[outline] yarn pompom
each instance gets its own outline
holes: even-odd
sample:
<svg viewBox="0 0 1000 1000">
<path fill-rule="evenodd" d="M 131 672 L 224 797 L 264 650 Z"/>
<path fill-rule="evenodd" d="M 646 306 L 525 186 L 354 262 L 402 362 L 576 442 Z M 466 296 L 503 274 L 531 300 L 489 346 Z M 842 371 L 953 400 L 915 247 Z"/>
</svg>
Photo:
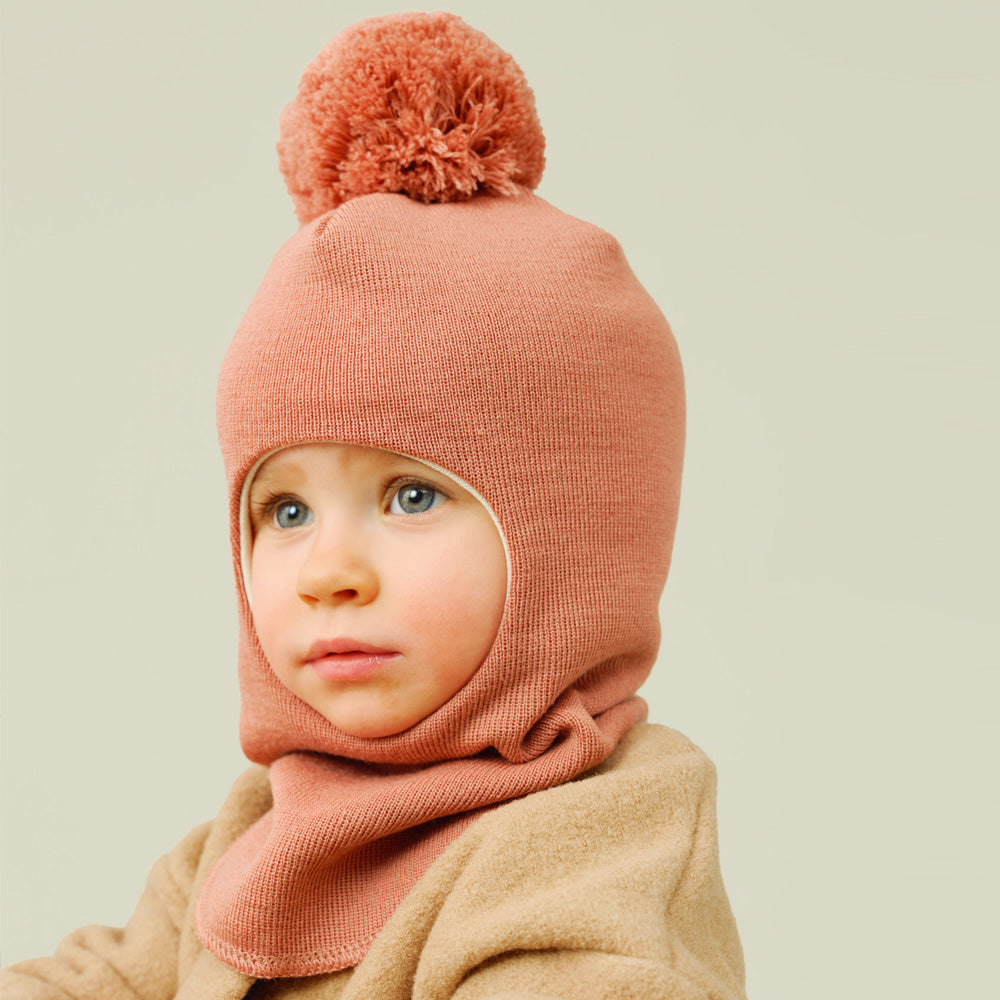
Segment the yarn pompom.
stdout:
<svg viewBox="0 0 1000 1000">
<path fill-rule="evenodd" d="M 424 202 L 465 200 L 479 192 L 510 196 L 537 186 L 544 168 L 544 141 L 532 92 L 515 60 L 485 35 L 451 13 L 403 13 L 361 21 L 336 36 L 306 69 L 295 97 L 280 117 L 279 163 L 300 222 L 306 223 L 351 198 L 377 192 L 401 192 Z"/>
</svg>

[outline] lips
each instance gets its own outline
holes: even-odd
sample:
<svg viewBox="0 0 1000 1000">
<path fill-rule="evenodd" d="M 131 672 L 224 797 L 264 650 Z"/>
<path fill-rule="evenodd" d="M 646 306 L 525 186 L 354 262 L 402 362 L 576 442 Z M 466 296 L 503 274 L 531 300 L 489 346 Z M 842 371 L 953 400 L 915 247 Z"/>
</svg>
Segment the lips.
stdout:
<svg viewBox="0 0 1000 1000">
<path fill-rule="evenodd" d="M 304 657 L 304 662 L 309 663 L 329 657 L 347 654 L 365 654 L 371 656 L 397 655 L 398 651 L 377 646 L 350 638 L 335 638 L 327 640 L 320 640 L 312 644 Z"/>
<path fill-rule="evenodd" d="M 329 640 L 319 640 L 310 647 L 303 660 L 304 665 L 312 670 L 320 679 L 330 682 L 361 682 L 399 658 L 401 654 L 397 651 L 348 638 L 338 638 Z"/>
</svg>

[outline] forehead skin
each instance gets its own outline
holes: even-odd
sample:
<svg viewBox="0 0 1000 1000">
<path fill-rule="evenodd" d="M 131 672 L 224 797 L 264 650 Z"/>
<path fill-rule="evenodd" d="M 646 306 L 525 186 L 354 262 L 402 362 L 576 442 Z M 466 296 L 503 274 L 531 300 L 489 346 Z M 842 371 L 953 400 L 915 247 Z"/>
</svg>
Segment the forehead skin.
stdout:
<svg viewBox="0 0 1000 1000">
<path fill-rule="evenodd" d="M 294 485 L 303 481 L 308 477 L 303 462 L 312 453 L 322 453 L 326 459 L 337 464 L 345 477 L 391 469 L 405 473 L 409 471 L 433 477 L 441 476 L 468 497 L 472 496 L 459 485 L 452 477 L 417 460 L 391 452 L 357 445 L 317 443 L 289 447 L 275 453 L 265 460 L 255 474 L 250 489 L 251 497 L 274 487 L 279 480 L 281 485 Z"/>
</svg>

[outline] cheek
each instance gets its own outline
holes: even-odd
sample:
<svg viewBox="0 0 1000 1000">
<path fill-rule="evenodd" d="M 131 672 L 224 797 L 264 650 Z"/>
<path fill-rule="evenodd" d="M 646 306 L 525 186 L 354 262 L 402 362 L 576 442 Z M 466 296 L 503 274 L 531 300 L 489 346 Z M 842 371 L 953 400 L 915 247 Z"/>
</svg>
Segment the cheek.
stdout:
<svg viewBox="0 0 1000 1000">
<path fill-rule="evenodd" d="M 503 612 L 507 586 L 506 562 L 501 544 L 490 524 L 491 537 L 459 538 L 449 545 L 436 548 L 414 564 L 411 578 L 410 597 L 403 610 L 410 628 L 419 631 L 459 673 L 463 670 L 473 671 L 485 657 L 492 645 Z"/>
<path fill-rule="evenodd" d="M 250 598 L 253 626 L 266 653 L 270 656 L 274 644 L 280 633 L 279 625 L 285 616 L 281 564 L 267 550 L 259 552 L 255 550 L 251 555 L 249 576 Z"/>
</svg>

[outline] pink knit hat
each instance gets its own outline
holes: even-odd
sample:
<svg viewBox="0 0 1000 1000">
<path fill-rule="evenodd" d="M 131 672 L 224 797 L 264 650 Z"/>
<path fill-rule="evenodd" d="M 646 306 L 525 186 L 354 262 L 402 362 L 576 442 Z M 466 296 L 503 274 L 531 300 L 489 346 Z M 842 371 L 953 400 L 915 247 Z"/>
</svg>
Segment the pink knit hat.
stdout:
<svg viewBox="0 0 1000 1000">
<path fill-rule="evenodd" d="M 240 605 L 241 740 L 248 758 L 269 766 L 275 807 L 240 838 L 213 869 L 198 899 L 197 926 L 202 943 L 228 964 L 256 976 L 310 975 L 355 965 L 401 900 L 440 853 L 485 809 L 568 780 L 603 761 L 646 708 L 634 694 L 649 672 L 659 643 L 658 600 L 666 577 L 678 507 L 684 431 L 683 381 L 676 347 L 665 319 L 631 272 L 615 239 L 529 193 L 541 177 L 544 144 L 530 89 L 512 58 L 453 14 L 399 14 L 361 22 L 335 38 L 305 72 L 298 95 L 283 114 L 279 156 L 302 226 L 276 255 L 230 346 L 219 381 L 218 425 L 229 485 L 231 534 Z M 499 520 L 511 560 L 507 605 L 492 651 L 471 680 L 443 707 L 401 734 L 370 739 L 344 734 L 285 688 L 271 671 L 256 636 L 241 568 L 241 495 L 247 475 L 264 454 L 313 440 L 348 442 L 401 453 L 449 470 L 480 493 Z"/>
</svg>

